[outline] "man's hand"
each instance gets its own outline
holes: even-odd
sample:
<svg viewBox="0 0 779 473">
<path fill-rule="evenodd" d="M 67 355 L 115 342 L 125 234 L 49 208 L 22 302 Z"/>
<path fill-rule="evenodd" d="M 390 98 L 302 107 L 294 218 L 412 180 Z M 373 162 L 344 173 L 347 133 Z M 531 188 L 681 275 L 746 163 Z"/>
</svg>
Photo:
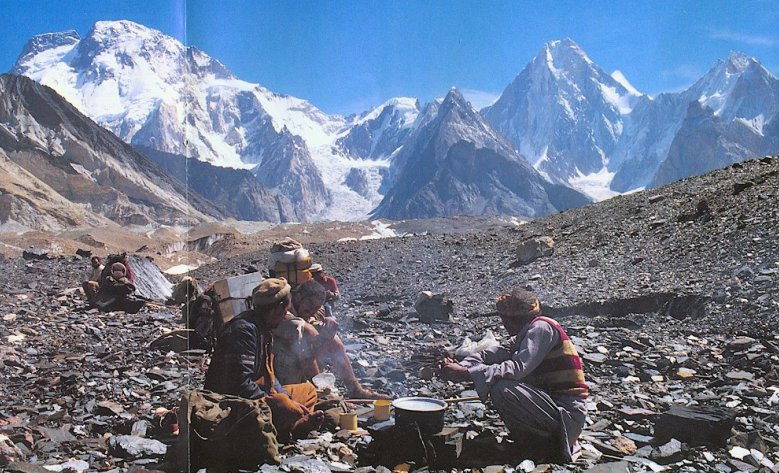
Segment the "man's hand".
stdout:
<svg viewBox="0 0 779 473">
<path fill-rule="evenodd" d="M 451 358 L 445 358 L 439 362 L 439 371 L 442 378 L 448 380 L 456 382 L 469 381 L 472 379 L 466 367 L 461 365 Z"/>
<path fill-rule="evenodd" d="M 304 412 L 304 414 L 308 414 L 312 413 L 312 411 L 304 405 L 296 401 L 292 400 L 292 402 Z"/>
<path fill-rule="evenodd" d="M 333 339 L 336 335 L 339 328 L 339 324 L 335 318 L 331 317 L 324 317 L 319 325 L 318 323 L 317 330 L 320 336 L 324 340 L 328 340 Z"/>
<path fill-rule="evenodd" d="M 331 317 L 324 317 L 323 320 L 323 327 L 329 331 L 332 331 L 333 333 L 337 332 L 339 328 L 339 324 L 337 320 L 335 318 Z"/>
</svg>

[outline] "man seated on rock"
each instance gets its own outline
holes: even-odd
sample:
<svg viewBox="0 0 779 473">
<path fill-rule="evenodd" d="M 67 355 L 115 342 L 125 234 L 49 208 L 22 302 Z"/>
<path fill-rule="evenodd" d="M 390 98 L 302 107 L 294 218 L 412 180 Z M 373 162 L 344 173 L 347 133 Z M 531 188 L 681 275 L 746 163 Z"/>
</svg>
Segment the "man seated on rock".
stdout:
<svg viewBox="0 0 779 473">
<path fill-rule="evenodd" d="M 314 280 L 324 287 L 326 291 L 325 307 L 329 315 L 333 315 L 333 305 L 340 297 L 340 293 L 337 281 L 333 278 L 325 274 L 324 270 L 321 264 L 316 263 L 311 265 L 309 270 Z"/>
<path fill-rule="evenodd" d="M 186 275 L 174 288 L 170 300 L 171 304 L 181 304 L 182 321 L 188 329 L 194 330 L 189 337 L 192 348 L 203 349 L 209 351 L 213 349 L 223 326 L 223 319 L 213 306 L 211 286 L 201 293 L 196 279 Z"/>
<path fill-rule="evenodd" d="M 206 375 L 205 389 L 224 394 L 234 395 L 250 399 L 264 399 L 272 411 L 272 421 L 278 433 L 278 440 L 285 443 L 295 438 L 299 438 L 320 427 L 324 419 L 324 412 L 312 411 L 317 401 L 316 390 L 311 383 L 294 384 L 282 386 L 275 375 L 273 366 L 273 337 L 271 333 L 284 319 L 291 302 L 289 285 L 284 279 L 268 278 L 254 289 L 252 295 L 253 309 L 241 313 L 226 323 Z"/>
<path fill-rule="evenodd" d="M 188 318 L 188 305 L 195 301 L 197 297 L 201 294 L 197 280 L 190 276 L 185 276 L 173 287 L 171 296 L 166 303 L 172 305 L 180 305 L 182 313 L 182 321 L 186 321 Z"/>
<path fill-rule="evenodd" d="M 92 301 L 93 305 L 106 312 L 111 311 L 125 311 L 129 313 L 137 313 L 144 304 L 144 302 L 136 299 L 132 296 L 136 289 L 134 283 L 127 277 L 127 269 L 123 263 L 116 262 L 111 265 L 110 272 L 100 283 L 99 292 Z"/>
<path fill-rule="evenodd" d="M 585 422 L 584 400 L 588 395 L 588 387 L 585 381 L 581 361 L 573 344 L 559 323 L 541 315 L 540 304 L 535 294 L 517 287 L 509 294 L 502 294 L 497 301 L 497 309 L 503 324 L 511 337 L 499 346 L 468 357 L 460 363 L 448 358 L 439 363 L 443 378 L 454 381 L 473 381 L 481 399 L 490 398 L 523 455 L 538 460 L 568 463 Z"/>
<path fill-rule="evenodd" d="M 100 280 L 104 267 L 99 256 L 91 256 L 91 268 L 87 275 L 87 279 L 81 284 L 87 300 L 92 301 L 100 290 Z"/>
<path fill-rule="evenodd" d="M 327 290 L 315 281 L 311 280 L 297 286 L 292 292 L 293 313 L 288 313 L 274 332 L 277 342 L 274 346 L 276 371 L 280 380 L 285 383 L 297 383 L 309 380 L 320 372 L 320 366 L 330 364 L 335 375 L 341 379 L 346 386 L 348 398 L 371 399 L 388 399 L 385 395 L 379 394 L 363 387 L 356 378 L 343 344 L 337 333 L 339 325 L 335 318 L 325 316 L 324 304 Z"/>
</svg>

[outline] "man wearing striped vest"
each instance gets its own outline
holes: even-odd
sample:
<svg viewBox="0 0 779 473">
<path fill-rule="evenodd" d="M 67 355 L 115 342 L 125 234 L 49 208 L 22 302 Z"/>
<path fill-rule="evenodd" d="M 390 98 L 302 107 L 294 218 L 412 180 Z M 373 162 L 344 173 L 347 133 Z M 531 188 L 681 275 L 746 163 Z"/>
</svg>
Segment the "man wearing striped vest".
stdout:
<svg viewBox="0 0 779 473">
<path fill-rule="evenodd" d="M 441 363 L 441 373 L 444 378 L 454 381 L 473 381 L 481 400 L 490 398 L 523 455 L 536 460 L 556 462 L 569 462 L 585 422 L 584 400 L 588 394 L 581 361 L 573 344 L 559 323 L 552 319 L 541 316 L 540 303 L 534 294 L 521 288 L 516 288 L 509 294 L 502 294 L 497 300 L 497 309 L 503 324 L 511 337 L 495 348 L 469 356 L 461 362 L 446 358 Z"/>
</svg>

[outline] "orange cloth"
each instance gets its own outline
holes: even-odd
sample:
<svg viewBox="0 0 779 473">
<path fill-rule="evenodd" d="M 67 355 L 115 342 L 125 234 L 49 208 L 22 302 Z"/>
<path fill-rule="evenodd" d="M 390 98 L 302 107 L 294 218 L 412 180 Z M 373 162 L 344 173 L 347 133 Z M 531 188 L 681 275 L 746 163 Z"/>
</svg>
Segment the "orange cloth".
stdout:
<svg viewBox="0 0 779 473">
<path fill-rule="evenodd" d="M 313 384 L 308 382 L 304 383 L 282 386 L 290 394 L 274 393 L 266 397 L 266 402 L 271 409 L 273 423 L 276 428 L 280 442 L 285 443 L 290 440 L 292 428 L 297 421 L 304 416 L 312 412 L 317 402 L 317 395 L 316 390 Z"/>
</svg>

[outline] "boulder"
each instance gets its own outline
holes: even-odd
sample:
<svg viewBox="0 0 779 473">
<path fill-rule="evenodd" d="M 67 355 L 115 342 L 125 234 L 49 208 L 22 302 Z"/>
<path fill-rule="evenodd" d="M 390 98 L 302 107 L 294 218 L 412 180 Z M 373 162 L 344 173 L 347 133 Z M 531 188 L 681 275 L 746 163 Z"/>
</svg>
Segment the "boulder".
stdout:
<svg viewBox="0 0 779 473">
<path fill-rule="evenodd" d="M 434 294 L 430 291 L 422 291 L 417 298 L 414 304 L 414 308 L 419 316 L 420 321 L 428 323 L 439 321 L 449 321 L 449 317 L 453 310 L 453 302 L 445 298 L 444 294 Z"/>
<path fill-rule="evenodd" d="M 655 425 L 655 435 L 661 442 L 668 442 L 673 438 L 694 446 L 706 444 L 718 447 L 724 447 L 730 435 L 735 419 L 735 413 L 729 409 L 710 407 L 691 407 L 673 406 L 658 419 Z"/>
<path fill-rule="evenodd" d="M 25 260 L 44 260 L 51 259 L 50 255 L 48 250 L 40 248 L 31 248 L 23 251 L 22 256 Z"/>
<path fill-rule="evenodd" d="M 151 259 L 134 255 L 128 256 L 132 271 L 135 279 L 134 283 L 136 287 L 136 295 L 148 299 L 163 301 L 172 296 L 172 284 L 164 275 L 159 268 Z"/>
<path fill-rule="evenodd" d="M 554 253 L 554 240 L 548 236 L 542 236 L 527 240 L 520 244 L 516 250 L 517 264 L 520 265 L 528 264 L 541 257 L 550 256 Z"/>
<path fill-rule="evenodd" d="M 155 457 L 163 457 L 167 451 L 167 447 L 164 443 L 151 439 L 128 435 L 112 436 L 108 441 L 109 453 L 114 456 L 131 459 Z"/>
</svg>

